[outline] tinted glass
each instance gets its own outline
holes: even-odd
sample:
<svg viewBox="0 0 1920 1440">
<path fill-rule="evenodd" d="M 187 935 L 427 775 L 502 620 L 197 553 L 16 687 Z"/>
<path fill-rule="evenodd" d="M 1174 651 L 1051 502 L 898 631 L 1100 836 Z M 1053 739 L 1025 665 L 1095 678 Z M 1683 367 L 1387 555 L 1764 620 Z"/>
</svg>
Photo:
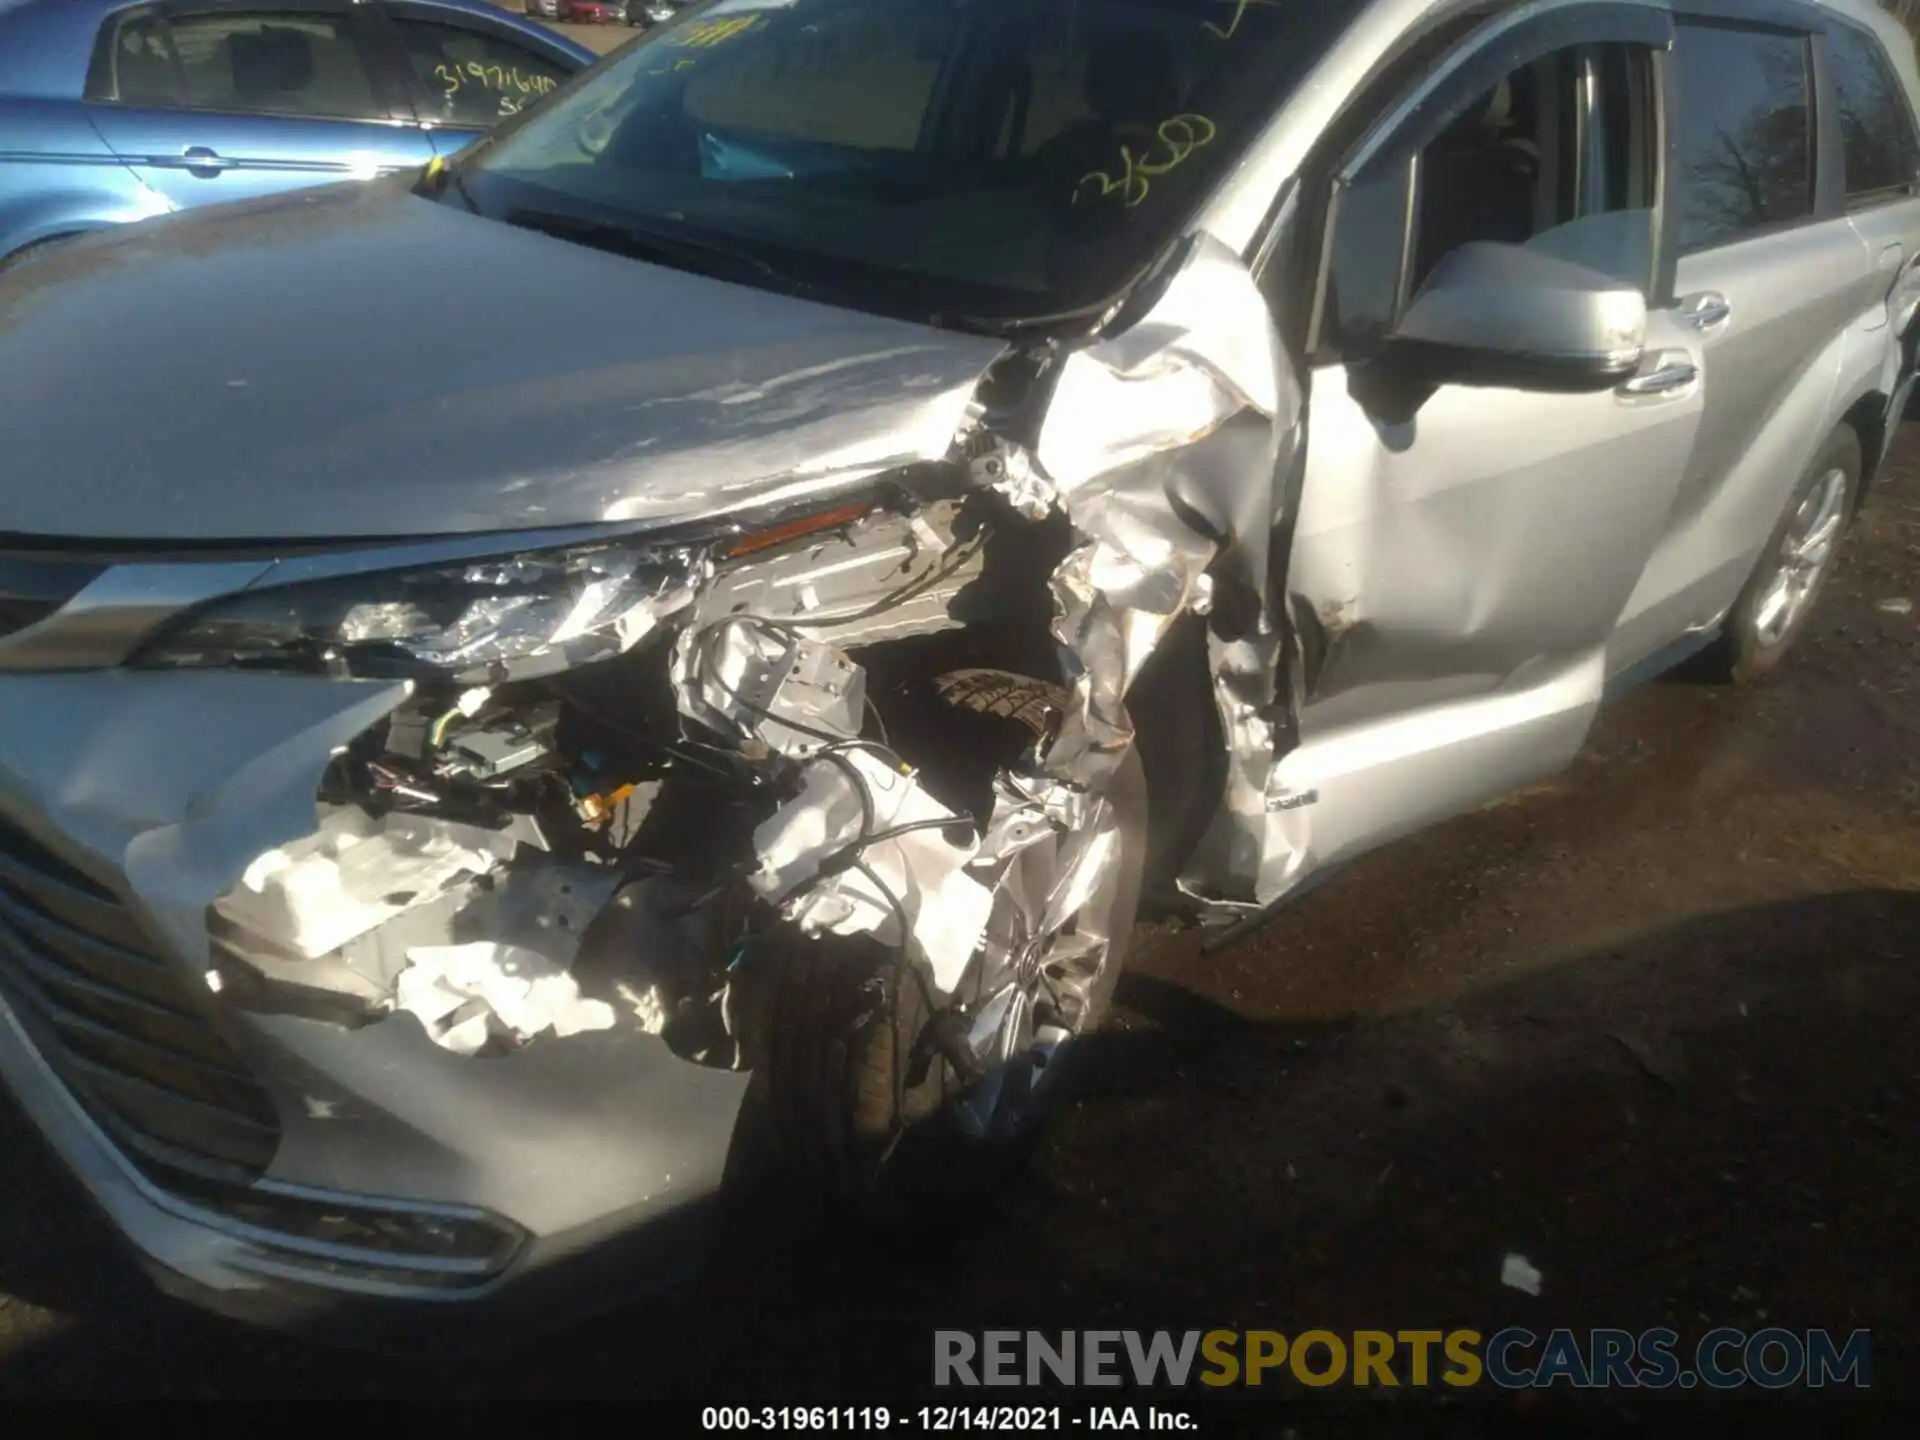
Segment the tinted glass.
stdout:
<svg viewBox="0 0 1920 1440">
<path fill-rule="evenodd" d="M 958 20 L 958 10 L 828 6 L 818 22 L 805 31 L 794 48 L 759 45 L 693 67 L 684 93 L 683 112 L 701 126 L 870 151 L 913 151 Z M 692 31 L 688 47 L 696 50 L 734 43 L 736 27 L 750 23 L 750 16 L 735 14 Z"/>
<path fill-rule="evenodd" d="M 1053 313 L 1100 300 L 1148 261 L 1264 125 L 1353 9 L 1345 0 L 758 0 L 717 0 L 635 40 L 590 81 L 460 162 L 466 190 L 488 214 L 511 219 L 559 209 L 752 253 L 848 303 L 995 319 Z"/>
<path fill-rule="evenodd" d="M 1548 247 L 1599 270 L 1645 285 L 1651 265 L 1649 221 L 1603 228 L 1589 224 L 1575 237 L 1569 227 L 1598 216 L 1630 211 L 1650 218 L 1655 174 L 1650 78 L 1645 51 L 1611 44 L 1560 51 L 1520 68 L 1452 114 L 1445 128 L 1418 156 L 1418 196 L 1408 290 L 1416 294 L 1442 258 L 1463 245 L 1477 242 Z M 1359 356 L 1385 337 L 1397 315 L 1407 187 L 1405 155 L 1398 155 L 1375 167 L 1340 198 L 1321 327 L 1321 358 Z M 1576 99 L 1590 81 L 1597 108 L 1591 133 L 1576 123 Z"/>
<path fill-rule="evenodd" d="M 423 118 L 463 127 L 486 128 L 556 88 L 567 78 L 568 71 L 556 62 L 493 34 L 432 22 L 396 17 L 396 22 L 416 83 L 416 108 Z"/>
<path fill-rule="evenodd" d="M 172 56 L 165 25 L 159 16 L 148 14 L 121 23 L 115 35 L 113 49 L 113 85 L 111 97 L 127 104 L 153 106 L 184 104 L 180 73 Z"/>
<path fill-rule="evenodd" d="M 1416 292 L 1443 256 L 1463 244 L 1477 240 L 1522 245 L 1585 216 L 1652 208 L 1651 119 L 1645 52 L 1616 44 L 1561 50 L 1519 69 L 1460 111 L 1421 156 L 1420 204 L 1411 288 Z M 1579 97 L 1590 85 L 1595 105 L 1590 135 L 1579 124 Z"/>
<path fill-rule="evenodd" d="M 345 118 L 375 117 L 381 113 L 370 77 L 342 17 L 311 14 L 254 12 L 178 16 L 169 23 L 149 14 L 121 23 L 113 46 L 115 95 L 122 103 L 240 112 Z"/>
<path fill-rule="evenodd" d="M 1374 172 L 1358 180 L 1340 199 L 1321 318 L 1321 358 L 1358 357 L 1386 337 L 1397 315 L 1407 220 L 1408 187 L 1407 160 L 1372 168 Z"/>
<path fill-rule="evenodd" d="M 1829 47 L 1844 150 L 1847 195 L 1851 197 L 1907 188 L 1920 176 L 1920 151 L 1907 98 L 1874 38 L 1852 27 L 1836 25 L 1830 30 Z"/>
<path fill-rule="evenodd" d="M 1679 230 L 1681 249 L 1692 250 L 1728 243 L 1763 228 L 1804 218 L 1813 212 L 1809 46 L 1805 37 L 1685 23 L 1678 27 L 1676 51 L 1680 97 L 1679 129 L 1682 203 Z"/>
</svg>

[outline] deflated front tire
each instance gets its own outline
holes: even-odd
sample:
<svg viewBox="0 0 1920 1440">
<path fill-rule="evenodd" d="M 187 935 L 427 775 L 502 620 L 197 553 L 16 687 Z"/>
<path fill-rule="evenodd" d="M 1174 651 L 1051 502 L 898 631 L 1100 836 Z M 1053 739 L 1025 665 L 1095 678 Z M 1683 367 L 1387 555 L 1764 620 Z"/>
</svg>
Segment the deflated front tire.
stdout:
<svg viewBox="0 0 1920 1440">
<path fill-rule="evenodd" d="M 748 1102 L 761 1108 L 778 1164 L 896 1228 L 916 1230 L 953 1223 L 1023 1164 L 1063 1091 L 1076 1045 L 1103 1017 L 1122 967 L 1139 902 L 1149 820 L 1145 776 L 1137 753 L 1130 752 L 1077 830 L 1042 838 L 991 869 L 995 908 L 980 947 L 952 996 L 939 996 L 923 962 L 864 937 L 785 935 L 758 959 L 766 979 L 759 1081 Z M 951 692 L 960 704 L 1029 725 L 1047 710 L 1055 688 L 1025 677 L 968 671 L 968 683 Z"/>
</svg>

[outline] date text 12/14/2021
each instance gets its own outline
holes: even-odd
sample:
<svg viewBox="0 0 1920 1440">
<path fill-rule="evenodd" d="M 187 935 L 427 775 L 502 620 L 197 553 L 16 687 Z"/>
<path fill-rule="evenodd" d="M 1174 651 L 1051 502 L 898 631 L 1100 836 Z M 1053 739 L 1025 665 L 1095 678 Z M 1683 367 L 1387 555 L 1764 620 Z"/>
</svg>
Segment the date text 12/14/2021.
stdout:
<svg viewBox="0 0 1920 1440">
<path fill-rule="evenodd" d="M 881 1432 L 895 1430 L 911 1434 L 966 1432 L 987 1433 L 1042 1433 L 1126 1431 L 1190 1432 L 1200 1428 L 1188 1411 L 1150 1406 L 1115 1405 L 1076 1407 L 1046 1406 L 937 1405 L 903 1409 L 880 1406 L 721 1406 L 702 1407 L 701 1422 L 705 1431 Z"/>
</svg>

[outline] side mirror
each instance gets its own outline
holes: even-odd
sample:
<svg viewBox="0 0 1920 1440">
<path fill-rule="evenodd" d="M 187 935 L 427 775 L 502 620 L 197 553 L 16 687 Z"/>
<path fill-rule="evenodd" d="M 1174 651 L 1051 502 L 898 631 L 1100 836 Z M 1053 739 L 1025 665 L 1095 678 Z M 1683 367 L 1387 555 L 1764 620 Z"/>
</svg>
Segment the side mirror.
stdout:
<svg viewBox="0 0 1920 1440">
<path fill-rule="evenodd" d="M 1445 255 L 1403 315 L 1387 347 L 1387 354 L 1431 382 L 1561 391 L 1597 391 L 1610 389 L 1636 372 L 1644 351 L 1647 316 L 1645 296 L 1638 287 L 1542 249 L 1473 241 Z"/>
</svg>

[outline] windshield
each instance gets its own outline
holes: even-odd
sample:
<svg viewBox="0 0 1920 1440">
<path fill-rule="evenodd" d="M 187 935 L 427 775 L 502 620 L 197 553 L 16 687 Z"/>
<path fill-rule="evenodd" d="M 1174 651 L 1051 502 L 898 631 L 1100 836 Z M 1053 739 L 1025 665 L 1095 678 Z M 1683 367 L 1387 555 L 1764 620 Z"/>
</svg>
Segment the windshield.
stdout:
<svg viewBox="0 0 1920 1440">
<path fill-rule="evenodd" d="M 939 319 L 1009 321 L 1074 311 L 1110 297 L 1161 250 L 1357 7 L 1348 0 L 712 0 L 633 43 L 604 68 L 472 151 L 457 166 L 465 200 L 486 215 L 613 247 L 624 229 L 631 253 L 684 265 L 703 252 L 747 283 L 783 284 L 847 304 Z"/>
</svg>

